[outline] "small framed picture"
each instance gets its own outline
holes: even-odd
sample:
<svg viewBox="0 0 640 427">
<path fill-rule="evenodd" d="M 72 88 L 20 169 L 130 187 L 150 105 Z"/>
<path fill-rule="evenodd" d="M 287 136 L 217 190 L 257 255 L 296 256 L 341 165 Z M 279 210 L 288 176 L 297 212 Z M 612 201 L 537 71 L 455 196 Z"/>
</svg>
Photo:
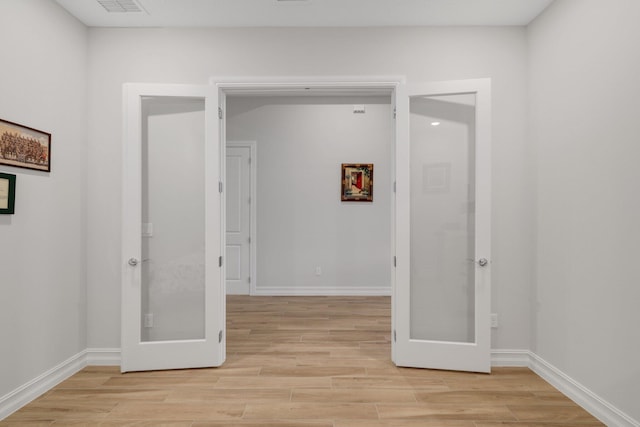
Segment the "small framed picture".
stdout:
<svg viewBox="0 0 640 427">
<path fill-rule="evenodd" d="M 15 198 L 16 175 L 8 174 L 4 173 L 0 173 L 0 214 L 14 214 Z"/>
<path fill-rule="evenodd" d="M 341 201 L 354 201 L 373 202 L 373 164 L 342 164 L 341 197 Z"/>
<path fill-rule="evenodd" d="M 51 151 L 51 134 L 19 124 L 0 119 L 0 164 L 42 171 L 50 172 L 51 163 L 50 159 Z"/>
</svg>

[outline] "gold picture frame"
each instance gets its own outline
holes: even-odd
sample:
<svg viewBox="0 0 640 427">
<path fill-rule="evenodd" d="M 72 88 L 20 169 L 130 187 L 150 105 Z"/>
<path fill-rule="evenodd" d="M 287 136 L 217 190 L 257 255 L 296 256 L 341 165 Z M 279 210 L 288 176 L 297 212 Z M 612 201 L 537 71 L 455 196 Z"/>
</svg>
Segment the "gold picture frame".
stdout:
<svg viewBox="0 0 640 427">
<path fill-rule="evenodd" d="M 373 176 L 374 164 L 364 164 L 342 163 L 341 186 L 341 201 L 368 202 L 373 202 Z"/>
</svg>

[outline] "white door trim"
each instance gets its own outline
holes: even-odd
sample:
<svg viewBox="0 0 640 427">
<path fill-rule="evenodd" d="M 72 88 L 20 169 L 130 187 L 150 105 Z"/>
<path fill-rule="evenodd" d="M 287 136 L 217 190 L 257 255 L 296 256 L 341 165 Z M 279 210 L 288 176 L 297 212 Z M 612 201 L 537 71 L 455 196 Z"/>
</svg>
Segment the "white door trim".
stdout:
<svg viewBox="0 0 640 427">
<path fill-rule="evenodd" d="M 291 95 L 308 96 L 316 94 L 329 95 L 358 95 L 375 93 L 391 95 L 392 112 L 397 113 L 394 128 L 393 150 L 391 154 L 397 156 L 401 141 L 406 141 L 403 145 L 408 145 L 408 132 L 396 124 L 402 119 L 397 101 L 403 99 L 400 95 L 405 86 L 406 78 L 402 76 L 339 76 L 323 77 L 305 76 L 248 77 L 226 76 L 212 76 L 209 80 L 210 84 L 216 87 L 217 102 L 222 112 L 222 117 L 226 117 L 226 98 L 228 94 L 239 95 Z M 397 311 L 396 304 L 396 274 L 393 257 L 389 261 L 391 268 L 391 293 L 392 297 L 391 312 L 392 331 L 395 329 Z M 391 236 L 392 254 L 396 249 L 396 194 L 392 193 L 391 201 Z M 226 142 L 225 120 L 222 119 L 219 129 L 219 137 L 221 142 Z M 391 188 L 394 188 L 396 161 L 392 161 L 391 180 Z M 391 357 L 395 361 L 395 345 L 392 341 L 392 352 Z M 222 152 L 222 157 L 226 159 L 226 152 Z M 224 150 L 226 144 L 220 143 Z M 227 228 L 223 222 L 222 229 Z"/>
<path fill-rule="evenodd" d="M 397 105 L 397 99 L 401 99 L 398 93 L 404 86 L 406 80 L 404 76 L 338 76 L 324 77 L 302 76 L 246 77 L 228 76 L 212 76 L 209 80 L 210 84 L 216 87 L 217 102 L 225 118 L 226 110 L 226 94 L 262 95 L 267 94 L 275 95 L 288 94 L 295 94 L 305 96 L 316 94 L 331 94 L 354 95 L 366 93 L 391 94 L 392 110 L 396 111 Z M 396 281 L 393 259 L 389 259 L 392 270 L 391 278 L 392 300 L 392 330 L 395 330 L 396 309 L 395 305 Z M 395 213 L 396 205 L 394 192 L 391 199 L 391 231 L 392 253 L 396 247 Z M 394 127 L 393 153 L 397 153 L 398 141 L 402 140 L 402 127 L 397 125 L 398 119 Z M 220 141 L 226 142 L 225 120 L 221 120 L 219 135 Z M 392 161 L 391 182 L 391 189 L 394 184 L 395 169 Z M 395 362 L 395 350 L 392 344 L 392 358 Z M 221 154 L 226 159 L 226 151 Z M 226 148 L 224 143 L 220 143 L 222 147 Z M 221 229 L 225 229 L 224 222 Z"/>
<path fill-rule="evenodd" d="M 251 201 L 250 206 L 250 277 L 250 295 L 256 295 L 257 275 L 257 188 L 257 141 L 226 141 L 226 147 L 248 147 L 250 150 L 250 197 Z M 225 179 L 226 182 L 226 174 Z"/>
</svg>

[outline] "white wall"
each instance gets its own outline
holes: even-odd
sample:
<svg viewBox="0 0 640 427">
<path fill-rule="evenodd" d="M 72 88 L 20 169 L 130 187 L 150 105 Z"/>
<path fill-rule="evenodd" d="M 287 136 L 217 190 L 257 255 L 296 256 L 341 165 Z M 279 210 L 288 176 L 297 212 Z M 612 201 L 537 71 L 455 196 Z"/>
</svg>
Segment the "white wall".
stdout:
<svg viewBox="0 0 640 427">
<path fill-rule="evenodd" d="M 640 5 L 636 0 L 558 0 L 529 27 L 530 99 L 530 133 L 533 167 L 535 172 L 534 193 L 537 203 L 534 230 L 537 235 L 533 295 L 534 332 L 533 352 L 634 418 L 640 421 L 640 309 L 640 271 L 637 266 L 640 258 L 640 168 L 638 164 L 640 157 L 640 108 L 640 57 L 638 53 Z"/>
<path fill-rule="evenodd" d="M 227 140 L 257 140 L 257 270 L 256 287 L 259 292 L 298 293 L 306 292 L 331 294 L 336 292 L 353 293 L 365 292 L 390 293 L 391 278 L 391 175 L 393 128 L 390 97 L 267 97 L 255 98 L 240 97 L 227 99 Z M 374 163 L 373 202 L 340 202 L 341 163 Z M 355 104 L 365 105 L 366 114 L 353 114 Z M 321 275 L 316 275 L 316 267 L 321 268 Z"/>
<path fill-rule="evenodd" d="M 501 315 L 501 327 L 494 332 L 494 348 L 529 348 L 530 236 L 528 230 L 531 208 L 529 196 L 525 191 L 525 139 L 526 41 L 524 28 L 420 28 L 294 29 L 90 29 L 89 90 L 89 175 L 88 214 L 88 335 L 89 347 L 119 347 L 120 289 L 120 202 L 121 151 L 120 144 L 122 120 L 121 84 L 125 82 L 181 82 L 206 84 L 211 75 L 406 75 L 410 81 L 427 81 L 487 77 L 493 78 L 494 194 L 493 307 Z"/>
<path fill-rule="evenodd" d="M 3 42 L 3 52 L 0 61 L 0 117 L 52 133 L 51 173 L 33 171 L 0 165 L 0 171 L 17 175 L 15 216 L 0 216 L 0 392 L 0 397 L 31 380 L 86 348 L 86 296 L 85 292 L 86 256 L 85 234 L 86 150 L 87 117 L 86 112 L 87 30 L 54 2 L 47 0 L 3 0 L 0 4 L 0 38 Z"/>
</svg>

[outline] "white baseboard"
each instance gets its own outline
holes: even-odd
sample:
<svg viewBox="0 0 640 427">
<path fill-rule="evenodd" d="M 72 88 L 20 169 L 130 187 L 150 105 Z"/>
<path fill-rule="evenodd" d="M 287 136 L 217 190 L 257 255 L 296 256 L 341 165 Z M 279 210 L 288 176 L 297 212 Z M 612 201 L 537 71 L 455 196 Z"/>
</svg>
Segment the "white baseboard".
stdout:
<svg viewBox="0 0 640 427">
<path fill-rule="evenodd" d="M 332 287 L 258 287 L 252 295 L 257 296 L 390 296 L 392 291 L 390 287 L 361 287 L 336 286 Z"/>
<path fill-rule="evenodd" d="M 526 350 L 508 349 L 491 349 L 491 365 L 495 367 L 530 367 L 530 351 Z"/>
<path fill-rule="evenodd" d="M 537 355 L 528 350 L 492 349 L 491 361 L 492 366 L 499 367 L 511 366 L 518 367 L 527 367 L 544 379 L 561 392 L 608 426 L 625 427 L 640 427 L 640 423 L 624 413 L 608 402 L 601 398 L 584 386 L 571 378 Z"/>
<path fill-rule="evenodd" d="M 121 350 L 118 348 L 88 348 L 86 351 L 86 362 L 85 366 L 120 366 L 121 358 Z"/>
<path fill-rule="evenodd" d="M 86 366 L 85 351 L 75 355 L 47 371 L 13 391 L 0 398 L 0 420 L 5 418 L 22 407 L 48 391 L 60 383 L 78 372 Z"/>
<path fill-rule="evenodd" d="M 249 284 L 243 284 L 227 283 L 226 286 L 226 294 L 229 295 L 249 295 L 250 293 L 250 288 Z"/>
<path fill-rule="evenodd" d="M 635 420 L 615 407 L 615 406 L 598 396 L 590 390 L 535 354 L 530 352 L 530 368 L 537 374 L 602 422 L 608 426 L 627 427 L 640 427 L 640 421 Z"/>
<path fill-rule="evenodd" d="M 87 349 L 75 355 L 11 392 L 0 398 L 0 420 L 4 419 L 22 407 L 53 388 L 60 383 L 78 372 L 88 365 L 97 366 L 119 366 L 120 362 L 120 349 L 97 349 Z"/>
</svg>

